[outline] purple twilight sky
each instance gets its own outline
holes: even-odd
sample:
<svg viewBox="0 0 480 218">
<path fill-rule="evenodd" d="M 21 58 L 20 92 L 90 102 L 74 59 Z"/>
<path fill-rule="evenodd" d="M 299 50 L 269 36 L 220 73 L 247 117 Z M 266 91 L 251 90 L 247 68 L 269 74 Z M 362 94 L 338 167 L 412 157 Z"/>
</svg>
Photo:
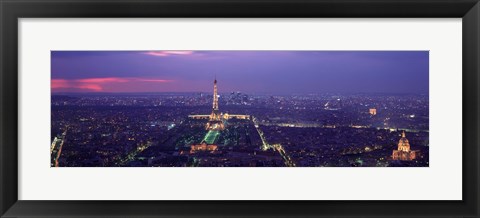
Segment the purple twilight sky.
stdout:
<svg viewBox="0 0 480 218">
<path fill-rule="evenodd" d="M 247 93 L 270 93 L 274 94 L 305 93 L 428 93 L 429 83 L 429 51 L 424 51 L 51 51 L 52 93 L 67 92 L 211 92 L 213 79 L 217 77 L 220 92 L 240 91 Z"/>
</svg>

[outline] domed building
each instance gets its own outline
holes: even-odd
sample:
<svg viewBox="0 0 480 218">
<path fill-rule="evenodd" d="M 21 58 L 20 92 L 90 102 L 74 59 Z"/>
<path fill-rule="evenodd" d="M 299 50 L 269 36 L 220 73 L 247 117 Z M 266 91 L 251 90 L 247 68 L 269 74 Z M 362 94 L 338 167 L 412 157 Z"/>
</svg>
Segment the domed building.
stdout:
<svg viewBox="0 0 480 218">
<path fill-rule="evenodd" d="M 408 161 L 416 159 L 420 157 L 420 151 L 418 150 L 412 150 L 411 151 L 409 142 L 405 135 L 405 134 L 404 130 L 402 133 L 402 137 L 399 141 L 398 145 L 398 149 L 393 151 L 392 158 L 393 160 L 397 160 Z"/>
</svg>

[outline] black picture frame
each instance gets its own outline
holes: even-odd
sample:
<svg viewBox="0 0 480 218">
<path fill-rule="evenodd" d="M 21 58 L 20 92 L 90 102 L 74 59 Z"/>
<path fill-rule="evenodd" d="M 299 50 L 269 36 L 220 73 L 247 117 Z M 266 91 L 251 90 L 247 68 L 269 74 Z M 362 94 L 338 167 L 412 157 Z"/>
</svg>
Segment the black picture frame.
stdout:
<svg viewBox="0 0 480 218">
<path fill-rule="evenodd" d="M 477 0 L 255 0 L 147 0 L 137 1 L 133 0 L 101 1 L 87 0 L 0 0 L 1 29 L 0 118 L 0 213 L 1 217 L 199 217 L 333 217 L 369 217 L 373 216 L 390 217 L 479 217 L 479 212 L 479 121 L 479 106 L 480 16 L 480 5 Z M 187 17 L 210 17 L 214 18 L 241 17 L 275 18 L 314 17 L 359 17 L 382 18 L 388 17 L 431 18 L 453 17 L 462 18 L 463 68 L 462 78 L 463 124 L 463 168 L 463 200 L 459 201 L 24 201 L 18 200 L 18 91 L 18 18 L 56 18 L 58 17 L 80 18 Z"/>
</svg>

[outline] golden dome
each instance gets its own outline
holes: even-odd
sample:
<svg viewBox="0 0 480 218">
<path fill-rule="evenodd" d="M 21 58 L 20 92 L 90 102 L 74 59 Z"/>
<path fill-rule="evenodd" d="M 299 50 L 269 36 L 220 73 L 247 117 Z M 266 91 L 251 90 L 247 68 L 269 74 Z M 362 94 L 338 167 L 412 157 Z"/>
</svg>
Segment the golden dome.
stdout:
<svg viewBox="0 0 480 218">
<path fill-rule="evenodd" d="M 399 144 L 409 144 L 409 142 L 407 138 L 402 137 L 399 141 Z"/>
<path fill-rule="evenodd" d="M 399 141 L 398 146 L 398 150 L 406 151 L 410 151 L 410 145 L 408 140 L 405 135 L 405 134 L 404 130 L 402 133 L 402 137 Z"/>
</svg>

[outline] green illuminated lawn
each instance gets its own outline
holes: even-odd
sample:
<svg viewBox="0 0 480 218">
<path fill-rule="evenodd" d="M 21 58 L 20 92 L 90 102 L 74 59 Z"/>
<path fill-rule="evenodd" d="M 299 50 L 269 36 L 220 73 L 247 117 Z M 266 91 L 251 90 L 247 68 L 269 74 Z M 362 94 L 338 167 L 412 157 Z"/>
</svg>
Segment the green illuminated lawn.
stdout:
<svg viewBox="0 0 480 218">
<path fill-rule="evenodd" d="M 220 134 L 220 132 L 218 131 L 211 130 L 209 131 L 208 131 L 203 140 L 204 141 L 208 144 L 214 144 Z"/>
</svg>

